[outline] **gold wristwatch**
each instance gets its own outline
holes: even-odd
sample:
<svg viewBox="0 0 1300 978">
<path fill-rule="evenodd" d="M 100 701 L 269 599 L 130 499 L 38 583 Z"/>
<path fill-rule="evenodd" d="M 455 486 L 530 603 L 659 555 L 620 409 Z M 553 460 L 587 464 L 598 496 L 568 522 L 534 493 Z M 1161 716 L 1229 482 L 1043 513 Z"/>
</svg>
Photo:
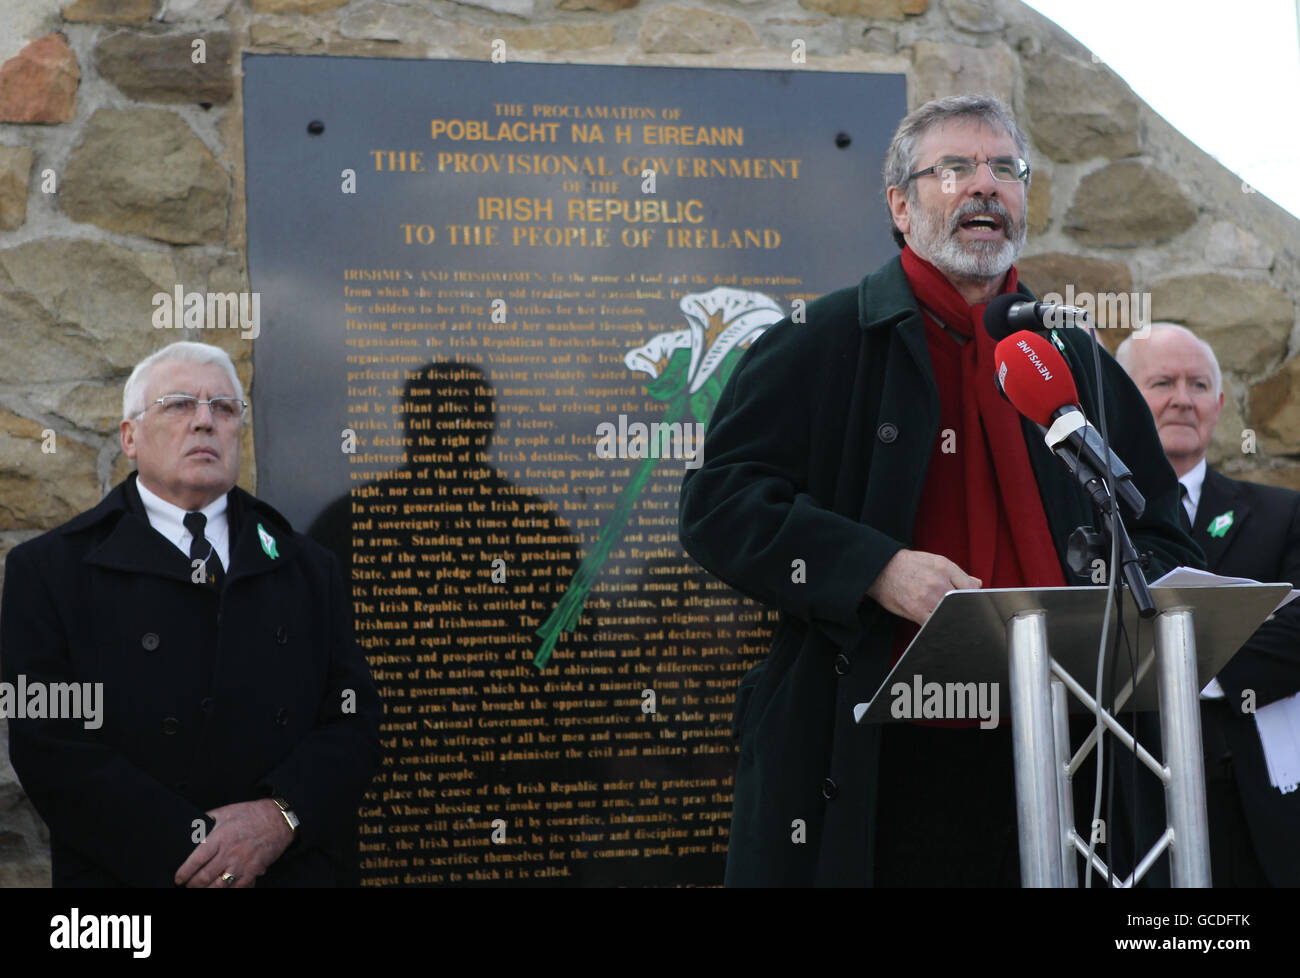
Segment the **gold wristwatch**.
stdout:
<svg viewBox="0 0 1300 978">
<path fill-rule="evenodd" d="M 300 822 L 298 817 L 284 798 L 276 796 L 271 799 L 277 806 L 296 837 Z"/>
</svg>

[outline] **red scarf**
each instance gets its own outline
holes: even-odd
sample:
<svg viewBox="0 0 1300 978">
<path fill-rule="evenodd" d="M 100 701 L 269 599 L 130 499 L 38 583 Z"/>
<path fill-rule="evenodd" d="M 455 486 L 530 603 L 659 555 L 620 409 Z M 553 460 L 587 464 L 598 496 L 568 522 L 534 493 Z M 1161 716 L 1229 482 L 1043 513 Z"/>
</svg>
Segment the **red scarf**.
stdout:
<svg viewBox="0 0 1300 978">
<path fill-rule="evenodd" d="M 984 304 L 970 306 L 940 271 L 906 247 L 902 251 L 903 270 L 920 305 L 941 405 L 940 436 L 932 451 L 914 527 L 911 549 L 942 554 L 982 581 L 984 588 L 1064 586 L 1065 582 L 1023 436 L 1019 414 L 995 389 L 994 341 L 983 327 Z M 894 662 L 916 634 L 916 625 L 900 628 Z M 1003 292 L 1017 291 L 1018 273 L 1013 266 L 1008 272 Z M 962 345 L 949 331 L 968 338 Z"/>
</svg>

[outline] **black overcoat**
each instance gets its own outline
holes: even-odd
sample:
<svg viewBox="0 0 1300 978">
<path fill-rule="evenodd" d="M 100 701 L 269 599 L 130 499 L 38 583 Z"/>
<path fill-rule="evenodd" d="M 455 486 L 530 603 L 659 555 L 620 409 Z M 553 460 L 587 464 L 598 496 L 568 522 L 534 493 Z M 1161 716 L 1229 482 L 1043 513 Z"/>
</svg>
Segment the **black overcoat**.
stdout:
<svg viewBox="0 0 1300 978">
<path fill-rule="evenodd" d="M 172 886 L 175 872 L 195 846 L 195 819 L 213 826 L 206 809 L 276 795 L 285 797 L 302 820 L 298 836 L 257 885 L 331 885 L 341 877 L 337 856 L 380 759 L 379 703 L 366 661 L 352 639 L 351 605 L 334 555 L 291 528 L 277 511 L 237 487 L 229 493 L 231 566 L 221 591 L 194 582 L 188 557 L 149 525 L 134 488 L 134 473 L 92 510 L 12 550 L 7 559 L 0 627 L 0 664 L 6 682 L 103 683 L 100 726 L 89 730 L 82 720 L 10 720 L 10 758 L 27 794 L 50 829 L 54 885 Z"/>
<path fill-rule="evenodd" d="M 1253 689 L 1257 708 L 1300 692 L 1300 600 L 1281 609 L 1258 629 L 1217 676 L 1232 709 L 1225 717 L 1223 735 L 1231 751 L 1234 776 L 1259 863 L 1273 886 L 1300 887 L 1300 791 L 1284 795 L 1270 784 L 1265 758 L 1252 713 L 1241 713 L 1244 689 Z M 1271 582 L 1289 582 L 1300 588 L 1300 492 L 1231 479 L 1208 467 L 1199 501 L 1192 536 L 1205 552 L 1208 568 L 1219 574 Z M 1227 511 L 1234 515 L 1230 527 L 1218 536 L 1208 534 L 1209 522 Z"/>
<path fill-rule="evenodd" d="M 739 751 L 726 878 L 728 885 L 863 885 L 872 882 L 873 833 L 879 728 L 853 724 L 853 705 L 870 699 L 885 676 L 899 620 L 864 595 L 894 553 L 909 545 L 926 468 L 939 431 L 940 406 L 920 313 L 898 257 L 853 286 L 810 303 L 804 324 L 784 320 L 763 334 L 736 366 L 711 417 L 700 468 L 687 473 L 680 497 L 680 539 L 686 550 L 711 572 L 741 592 L 782 612 L 768 657 L 744 676 L 737 694 L 735 722 Z M 1147 501 L 1145 516 L 1128 524 L 1135 547 L 1151 554 L 1150 578 L 1179 565 L 1203 566 L 1200 552 L 1178 525 L 1179 490 L 1144 401 L 1123 370 L 1103 351 L 1106 412 L 1113 449 L 1128 464 Z M 1028 421 L 1023 432 L 1062 566 L 1069 533 L 1094 519 L 1089 502 Z M 1089 337 L 1080 329 L 1057 330 L 1086 412 L 1098 417 Z M 1090 584 L 1067 570 L 1070 583 Z"/>
</svg>

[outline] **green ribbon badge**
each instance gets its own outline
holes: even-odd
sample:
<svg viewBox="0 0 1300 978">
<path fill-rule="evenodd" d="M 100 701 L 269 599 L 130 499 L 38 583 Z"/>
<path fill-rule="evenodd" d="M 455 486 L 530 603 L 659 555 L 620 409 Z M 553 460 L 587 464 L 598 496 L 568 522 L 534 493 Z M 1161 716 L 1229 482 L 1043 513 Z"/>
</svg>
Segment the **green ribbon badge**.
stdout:
<svg viewBox="0 0 1300 978">
<path fill-rule="evenodd" d="M 1220 538 L 1224 537 L 1234 521 L 1234 514 L 1231 510 L 1215 517 L 1210 523 L 1207 529 L 1208 533 L 1211 537 Z"/>
<path fill-rule="evenodd" d="M 270 558 L 274 559 L 278 558 L 278 554 L 275 539 L 265 529 L 260 522 L 257 526 L 257 531 L 260 543 L 263 550 Z"/>
<path fill-rule="evenodd" d="M 1050 333 L 1050 336 L 1053 343 L 1062 353 L 1065 353 L 1065 345 L 1054 328 Z"/>
</svg>

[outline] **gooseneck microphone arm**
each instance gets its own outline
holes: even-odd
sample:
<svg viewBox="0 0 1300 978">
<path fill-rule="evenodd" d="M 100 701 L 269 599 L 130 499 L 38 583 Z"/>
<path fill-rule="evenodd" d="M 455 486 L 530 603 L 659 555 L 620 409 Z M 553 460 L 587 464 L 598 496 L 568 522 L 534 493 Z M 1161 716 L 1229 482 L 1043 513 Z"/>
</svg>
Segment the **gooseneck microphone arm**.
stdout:
<svg viewBox="0 0 1300 978">
<path fill-rule="evenodd" d="M 1122 572 L 1132 594 L 1141 618 L 1148 620 L 1154 618 L 1157 612 L 1140 559 L 1134 548 L 1124 523 L 1119 514 L 1113 510 L 1101 514 L 1105 525 L 1104 532 L 1108 538 L 1118 537 Z"/>
<path fill-rule="evenodd" d="M 1116 508 L 1106 480 L 1082 456 L 1065 451 L 1056 451 L 1057 456 L 1063 461 L 1090 498 L 1103 524 L 1102 533 L 1108 545 L 1112 539 L 1118 538 L 1119 561 L 1124 579 L 1133 596 L 1141 618 L 1148 619 L 1155 617 L 1156 610 L 1141 563 L 1122 518 Z M 1047 430 L 1040 423 L 1037 427 L 1047 436 Z"/>
</svg>

